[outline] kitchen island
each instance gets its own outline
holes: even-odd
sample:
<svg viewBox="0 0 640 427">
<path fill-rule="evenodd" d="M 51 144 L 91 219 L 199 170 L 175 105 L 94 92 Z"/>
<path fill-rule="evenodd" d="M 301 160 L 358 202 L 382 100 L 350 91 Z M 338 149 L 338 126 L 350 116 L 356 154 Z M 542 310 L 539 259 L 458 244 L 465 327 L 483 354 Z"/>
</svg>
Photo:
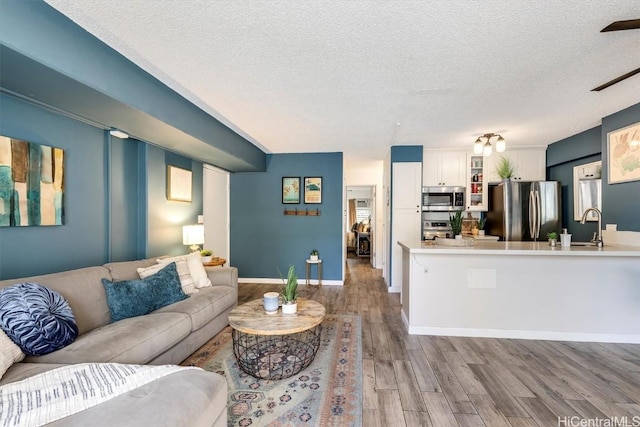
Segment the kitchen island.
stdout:
<svg viewBox="0 0 640 427">
<path fill-rule="evenodd" d="M 602 248 L 580 246 L 564 247 L 552 247 L 546 242 L 493 242 L 477 241 L 470 247 L 441 246 L 416 242 L 398 242 L 403 251 L 401 304 L 403 321 L 410 334 L 584 341 L 640 343 L 640 247 L 606 245 Z"/>
</svg>

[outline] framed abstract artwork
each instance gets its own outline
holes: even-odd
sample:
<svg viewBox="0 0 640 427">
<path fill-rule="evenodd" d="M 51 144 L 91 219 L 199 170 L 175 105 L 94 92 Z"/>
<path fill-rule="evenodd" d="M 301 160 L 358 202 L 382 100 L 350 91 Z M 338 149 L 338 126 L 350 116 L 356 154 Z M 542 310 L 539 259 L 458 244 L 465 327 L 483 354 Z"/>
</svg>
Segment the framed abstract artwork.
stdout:
<svg viewBox="0 0 640 427">
<path fill-rule="evenodd" d="M 304 204 L 318 204 L 322 203 L 322 177 L 304 177 Z"/>
<path fill-rule="evenodd" d="M 192 171 L 168 164 L 167 169 L 167 199 L 173 201 L 192 202 Z"/>
<path fill-rule="evenodd" d="M 612 184 L 640 180 L 640 122 L 608 133 L 608 183 Z"/>
<path fill-rule="evenodd" d="M 282 177 L 282 204 L 296 204 L 300 203 L 300 177 Z"/>
<path fill-rule="evenodd" d="M 25 141 L 4 136 L 0 136 L 0 227 L 35 226 L 42 226 L 63 225 L 65 220 L 64 197 L 64 153 L 62 149 Z"/>
</svg>

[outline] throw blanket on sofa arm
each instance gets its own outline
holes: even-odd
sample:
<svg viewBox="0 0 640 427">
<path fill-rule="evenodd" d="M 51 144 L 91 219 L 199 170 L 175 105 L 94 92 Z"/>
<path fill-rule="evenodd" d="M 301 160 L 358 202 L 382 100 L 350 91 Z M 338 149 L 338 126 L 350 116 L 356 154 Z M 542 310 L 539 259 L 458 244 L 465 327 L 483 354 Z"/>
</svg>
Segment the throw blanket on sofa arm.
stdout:
<svg viewBox="0 0 640 427">
<path fill-rule="evenodd" d="M 20 381 L 0 386 L 0 426 L 40 426 L 58 420 L 94 406 L 162 377 L 184 369 L 201 369 L 190 367 L 182 367 L 169 365 L 159 366 L 130 365 L 111 363 L 86 363 L 67 366 L 48 371 Z"/>
</svg>

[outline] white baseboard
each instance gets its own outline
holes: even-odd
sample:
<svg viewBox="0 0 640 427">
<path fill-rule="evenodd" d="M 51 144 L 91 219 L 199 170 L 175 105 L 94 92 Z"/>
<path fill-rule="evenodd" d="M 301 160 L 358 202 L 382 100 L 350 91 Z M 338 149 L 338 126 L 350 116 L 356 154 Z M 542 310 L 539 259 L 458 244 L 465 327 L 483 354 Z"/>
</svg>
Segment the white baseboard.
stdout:
<svg viewBox="0 0 640 427">
<path fill-rule="evenodd" d="M 539 340 L 562 341 L 596 342 L 611 343 L 623 343 L 640 344 L 640 335 L 611 334 L 569 332 L 541 331 L 517 330 L 487 329 L 459 328 L 428 327 L 410 326 L 403 311 L 402 314 L 402 320 L 410 335 L 416 335 L 456 336 L 465 337 L 505 338 L 516 339 L 526 339 Z"/>
<path fill-rule="evenodd" d="M 238 283 L 243 283 L 266 284 L 275 284 L 284 285 L 283 280 L 279 278 L 238 278 Z M 341 280 L 326 280 L 322 279 L 322 285 L 335 286 L 343 286 L 344 282 Z M 298 285 L 306 285 L 306 280 L 298 278 Z M 310 285 L 319 285 L 318 279 L 310 280 Z"/>
<path fill-rule="evenodd" d="M 400 293 L 401 291 L 401 286 L 393 286 L 388 288 L 388 293 Z"/>
</svg>

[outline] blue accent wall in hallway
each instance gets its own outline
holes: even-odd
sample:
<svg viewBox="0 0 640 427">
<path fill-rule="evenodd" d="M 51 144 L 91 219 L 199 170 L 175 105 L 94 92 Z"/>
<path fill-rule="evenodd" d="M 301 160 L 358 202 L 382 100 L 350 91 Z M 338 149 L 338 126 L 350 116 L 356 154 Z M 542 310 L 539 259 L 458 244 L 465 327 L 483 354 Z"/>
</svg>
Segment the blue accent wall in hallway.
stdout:
<svg viewBox="0 0 640 427">
<path fill-rule="evenodd" d="M 105 131 L 47 110 L 0 92 L 0 135 L 65 149 L 65 224 L 61 226 L 33 227 L 0 227 L 0 279 L 10 279 L 102 264 L 110 260 L 119 261 L 166 254 L 186 253 L 187 249 L 182 244 L 181 225 L 195 223 L 202 210 L 202 164 L 132 139 L 121 140 L 109 137 Z M 166 166 L 167 162 L 188 166 L 193 172 L 194 197 L 192 203 L 168 202 L 165 195 Z"/>
<path fill-rule="evenodd" d="M 323 280 L 342 280 L 342 266 L 343 234 L 342 230 L 343 208 L 343 153 L 310 153 L 306 154 L 277 154 L 267 156 L 267 172 L 235 173 L 230 176 L 230 245 L 231 264 L 239 268 L 239 277 L 252 278 L 279 278 L 281 273 L 285 277 L 290 264 L 295 265 L 299 278 L 304 278 L 305 262 L 313 248 L 318 249 L 323 263 Z M 304 204 L 304 193 L 301 189 L 301 204 L 282 204 L 282 177 L 301 177 L 301 183 L 305 177 L 323 177 L 322 204 Z M 282 212 L 286 209 L 320 209 L 321 216 L 285 216 Z"/>
</svg>

